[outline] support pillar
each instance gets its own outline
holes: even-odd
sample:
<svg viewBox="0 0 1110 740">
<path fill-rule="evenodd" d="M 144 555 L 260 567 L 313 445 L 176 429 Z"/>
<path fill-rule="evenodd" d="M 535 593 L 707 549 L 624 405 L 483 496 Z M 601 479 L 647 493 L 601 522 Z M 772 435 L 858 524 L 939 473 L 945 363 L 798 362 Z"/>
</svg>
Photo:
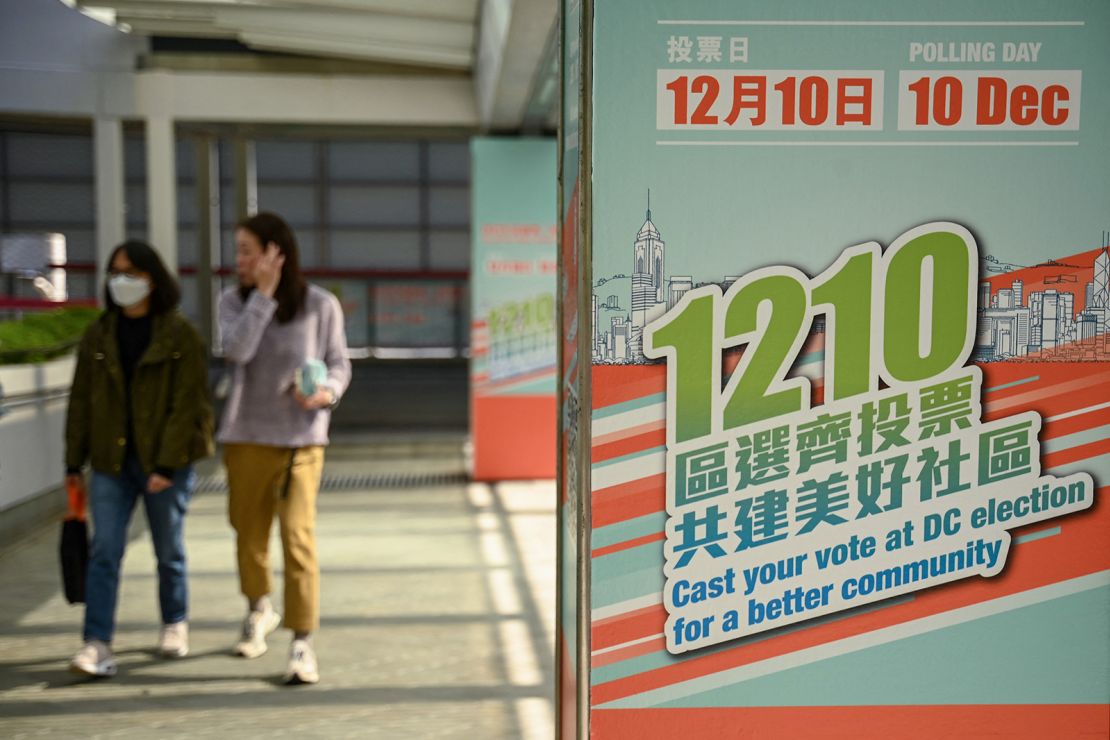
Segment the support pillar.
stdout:
<svg viewBox="0 0 1110 740">
<path fill-rule="evenodd" d="M 96 251 L 95 256 L 96 274 L 92 294 L 99 299 L 105 276 L 105 267 L 112 250 L 124 241 L 126 233 L 125 219 L 124 152 L 122 122 L 118 117 L 105 117 L 94 118 L 94 156 L 96 211 Z"/>
<path fill-rule="evenodd" d="M 150 116 L 146 120 L 147 188 L 148 212 L 148 241 L 162 256 L 168 270 L 175 275 L 178 271 L 176 178 L 173 119 L 168 116 Z"/>
</svg>

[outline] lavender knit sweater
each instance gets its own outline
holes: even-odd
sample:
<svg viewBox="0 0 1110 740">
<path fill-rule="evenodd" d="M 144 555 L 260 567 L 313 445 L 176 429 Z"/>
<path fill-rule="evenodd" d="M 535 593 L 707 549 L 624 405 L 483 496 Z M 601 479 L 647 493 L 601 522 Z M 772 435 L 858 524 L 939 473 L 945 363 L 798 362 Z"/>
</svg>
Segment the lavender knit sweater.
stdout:
<svg viewBox="0 0 1110 740">
<path fill-rule="evenodd" d="M 219 326 L 223 352 L 231 373 L 231 385 L 218 435 L 219 441 L 225 443 L 247 443 L 288 448 L 328 444 L 330 409 L 305 411 L 298 405 L 291 390 L 295 372 L 309 358 L 319 359 L 328 366 L 328 387 L 340 398 L 350 382 L 351 368 L 347 355 L 343 316 L 339 302 L 333 294 L 309 284 L 304 308 L 288 324 L 280 324 L 274 317 L 278 302 L 254 291 L 244 303 L 236 287 L 225 290 L 219 302 Z"/>
</svg>

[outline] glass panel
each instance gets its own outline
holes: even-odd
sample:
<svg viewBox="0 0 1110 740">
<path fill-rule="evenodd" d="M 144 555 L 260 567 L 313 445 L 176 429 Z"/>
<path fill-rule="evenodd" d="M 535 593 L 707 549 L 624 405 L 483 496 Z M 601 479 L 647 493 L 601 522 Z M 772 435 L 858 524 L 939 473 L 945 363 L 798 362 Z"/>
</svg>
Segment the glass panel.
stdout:
<svg viewBox="0 0 1110 740">
<path fill-rule="evenodd" d="M 125 135 L 124 140 L 124 154 L 125 176 L 128 180 L 140 181 L 145 179 L 146 165 L 145 145 L 143 137 L 135 135 Z"/>
<path fill-rule="evenodd" d="M 66 254 L 68 263 L 93 263 L 96 259 L 95 233 L 92 229 L 76 228 L 67 228 L 62 231 L 66 238 Z"/>
<path fill-rule="evenodd" d="M 258 205 L 260 211 L 271 211 L 277 213 L 294 228 L 316 225 L 317 219 L 315 188 L 311 185 L 267 185 L 260 183 L 258 191 Z"/>
<path fill-rule="evenodd" d="M 268 179 L 297 179 L 311 181 L 316 180 L 316 143 L 309 141 L 258 141 L 255 148 L 257 173 L 260 184 Z"/>
<path fill-rule="evenodd" d="M 410 225 L 415 226 L 419 224 L 419 190 L 415 187 L 378 187 L 332 186 L 329 199 L 329 211 L 330 223 L 338 225 Z"/>
<path fill-rule="evenodd" d="M 454 226 L 467 227 L 470 222 L 470 192 L 468 187 L 432 187 L 429 192 L 429 221 L 432 226 Z"/>
<path fill-rule="evenodd" d="M 223 229 L 221 233 L 221 239 L 220 252 L 222 256 L 222 266 L 234 271 L 236 264 L 236 253 L 234 229 L 230 226 Z"/>
<path fill-rule="evenodd" d="M 318 244 L 318 236 L 315 228 L 302 228 L 300 229 L 295 229 L 294 233 L 298 246 L 302 268 L 320 267 Z"/>
<path fill-rule="evenodd" d="M 380 181 L 415 182 L 419 180 L 419 145 L 414 142 L 333 142 L 329 144 L 329 173 L 332 181 Z"/>
<path fill-rule="evenodd" d="M 414 270 L 420 268 L 420 239 L 418 233 L 409 231 L 345 230 L 331 232 L 331 266 L 337 268 Z"/>
<path fill-rule="evenodd" d="M 229 183 L 234 183 L 235 151 L 235 144 L 234 140 L 226 139 L 221 139 L 218 146 L 219 152 L 219 163 L 221 180 L 225 180 Z"/>
<path fill-rule="evenodd" d="M 469 144 L 465 141 L 459 142 L 439 142 L 431 143 L 429 147 L 429 169 L 430 177 L 433 182 L 455 182 L 464 183 L 470 181 L 470 159 Z"/>
<path fill-rule="evenodd" d="M 8 173 L 12 177 L 93 177 L 93 157 L 92 140 L 90 136 L 69 136 L 46 134 L 26 134 L 12 133 L 7 136 Z"/>
<path fill-rule="evenodd" d="M 374 344 L 381 347 L 455 347 L 458 312 L 460 294 L 459 286 L 453 283 L 426 281 L 376 282 L 372 288 L 372 305 L 374 309 Z"/>
<path fill-rule="evenodd" d="M 91 224 L 95 220 L 93 183 L 68 184 L 58 183 L 32 183 L 13 181 L 10 188 L 10 216 L 14 229 L 31 228 L 38 230 L 60 229 L 65 224 Z M 21 227 L 19 222 L 30 222 L 27 227 Z"/>
<path fill-rule="evenodd" d="M 180 181 L 194 181 L 196 173 L 196 149 L 195 140 L 188 138 L 179 138 L 175 140 L 175 152 L 176 178 Z"/>
<path fill-rule="evenodd" d="M 95 282 L 95 274 L 91 273 L 84 273 L 69 271 L 66 276 L 67 295 L 70 300 L 89 299 L 99 299 L 99 292 Z"/>
<path fill-rule="evenodd" d="M 145 227 L 147 216 L 147 195 L 144 183 L 126 185 L 125 190 L 125 213 L 127 227 Z"/>
<path fill-rule="evenodd" d="M 222 225 L 226 226 L 230 228 L 236 224 L 238 220 L 237 215 L 236 192 L 233 184 L 224 182 L 221 186 L 220 203 L 221 219 Z"/>
<path fill-rule="evenodd" d="M 195 186 L 191 184 L 186 185 L 179 182 L 177 188 L 177 218 L 179 226 L 195 226 L 197 222 L 197 191 Z"/>
<path fill-rule="evenodd" d="M 470 262 L 470 236 L 468 231 L 435 231 L 430 234 L 430 268 L 437 270 L 465 270 L 469 268 Z"/>
<path fill-rule="evenodd" d="M 179 279 L 182 294 L 181 307 L 182 312 L 195 326 L 199 320 L 199 306 L 197 282 L 194 276 L 184 276 Z"/>
<path fill-rule="evenodd" d="M 179 229 L 178 234 L 178 262 L 179 266 L 199 267 L 197 257 L 197 232 L 193 229 Z"/>
</svg>

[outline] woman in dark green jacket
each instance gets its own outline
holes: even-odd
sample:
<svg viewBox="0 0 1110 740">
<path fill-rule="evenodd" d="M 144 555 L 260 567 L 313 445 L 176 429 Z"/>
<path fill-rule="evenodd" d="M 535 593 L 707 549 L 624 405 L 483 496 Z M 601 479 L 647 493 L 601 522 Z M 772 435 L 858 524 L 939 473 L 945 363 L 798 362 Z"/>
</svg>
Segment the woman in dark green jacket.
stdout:
<svg viewBox="0 0 1110 740">
<path fill-rule="evenodd" d="M 212 453 L 212 410 L 209 398 L 206 349 L 197 332 L 177 310 L 181 291 L 152 247 L 132 240 L 116 248 L 109 262 L 105 297 L 106 311 L 87 330 L 80 343 L 67 417 L 66 440 L 67 484 L 83 486 L 85 463 L 92 467 L 88 498 L 93 530 L 86 587 L 85 644 L 70 663 L 75 672 L 97 676 L 112 676 L 117 669 L 111 646 L 114 630 L 120 571 L 130 518 L 137 502 L 142 499 L 157 558 L 162 627 L 159 650 L 165 657 L 182 657 L 188 652 L 186 567 L 182 524 L 195 480 L 192 463 Z"/>
</svg>

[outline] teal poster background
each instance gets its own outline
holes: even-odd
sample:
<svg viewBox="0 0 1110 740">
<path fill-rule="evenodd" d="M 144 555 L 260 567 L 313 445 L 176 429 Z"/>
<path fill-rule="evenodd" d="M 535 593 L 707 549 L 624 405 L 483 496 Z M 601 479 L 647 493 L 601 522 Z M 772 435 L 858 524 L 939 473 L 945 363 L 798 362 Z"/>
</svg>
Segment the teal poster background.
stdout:
<svg viewBox="0 0 1110 740">
<path fill-rule="evenodd" d="M 782 2 L 771 5 L 710 0 L 684 3 L 605 0 L 596 4 L 593 138 L 595 279 L 630 271 L 626 245 L 641 226 L 650 188 L 652 213 L 668 241 L 668 272 L 708 281 L 742 273 L 763 264 L 769 251 L 788 256 L 795 265 L 811 272 L 827 266 L 825 247 L 846 246 L 874 239 L 887 244 L 909 227 L 937 219 L 973 224 L 982 250 L 1002 261 L 1027 264 L 1092 248 L 1109 224 L 1110 184 L 1104 170 L 1110 156 L 1110 95 L 1110 68 L 1104 34 L 1110 22 L 1110 3 L 1099 0 L 1080 2 L 931 2 L 927 4 L 856 2 Z M 685 68 L 881 70 L 886 71 L 885 131 L 684 132 L 656 130 L 656 70 Z M 896 83 L 899 70 L 1007 69 L 1016 68 L 1083 70 L 1082 124 L 1079 131 L 1055 132 L 898 132 Z M 948 19 L 1024 21 L 1078 19 L 1085 25 L 1052 27 L 822 26 L 661 26 L 660 19 L 850 19 L 929 21 Z M 909 62 L 908 50 L 913 41 L 997 43 L 1027 41 L 1043 42 L 1037 63 L 1023 65 Z M 748 64 L 671 64 L 666 41 L 672 36 L 748 36 Z M 984 139 L 1063 144 L 1057 147 L 935 145 L 954 141 L 975 143 Z M 741 139 L 755 143 L 782 142 L 775 146 L 669 146 L 677 141 L 723 142 Z M 836 143 L 829 146 L 788 146 L 797 141 Z M 862 140 L 880 145 L 842 146 Z M 921 146 L 880 146 L 913 141 Z"/>
<path fill-rule="evenodd" d="M 595 310 L 578 326 L 592 335 L 591 481 L 585 494 L 591 502 L 591 726 L 596 737 L 726 736 L 731 726 L 775 736 L 924 736 L 937 727 L 998 735 L 1062 737 L 1110 731 L 1110 540 L 1105 497 L 1110 474 L 1110 368 L 1105 343 L 1110 181 L 1110 3 L 1093 0 L 1065 2 L 782 2 L 598 0 L 592 4 L 590 119 L 583 144 L 592 164 L 592 194 L 586 205 Z M 886 248 L 911 229 L 938 222 L 958 224 L 972 235 L 978 251 L 975 362 L 982 370 L 984 419 L 1034 411 L 1046 421 L 1039 440 L 1043 467 L 1054 475 L 1089 472 L 1097 490 L 1092 509 L 1014 532 L 1014 551 L 1003 573 L 879 603 L 859 611 L 681 655 L 669 654 L 664 640 L 664 541 L 666 537 L 665 367 L 643 358 L 638 333 L 698 285 L 727 287 L 759 268 L 783 265 L 817 276 L 849 247 L 874 241 Z M 786 74 L 873 76 L 882 94 L 871 127 L 668 127 L 672 97 L 665 84 L 683 75 Z M 1067 80 L 1072 119 L 1067 126 L 907 126 L 903 88 L 909 81 L 978 74 L 1011 81 L 1045 75 Z M 1007 311 L 1046 317 L 1049 293 L 1056 313 L 1020 343 L 1001 327 Z M 823 344 L 809 343 L 789 376 L 821 381 Z M 702 38 L 719 40 L 722 57 L 699 60 Z M 729 60 L 729 41 L 745 37 L 743 62 Z M 996 58 L 974 62 L 971 50 L 989 48 Z M 701 96 L 691 91 L 688 114 L 693 115 Z M 1089 339 L 1095 349 L 1068 352 Z"/>
</svg>

